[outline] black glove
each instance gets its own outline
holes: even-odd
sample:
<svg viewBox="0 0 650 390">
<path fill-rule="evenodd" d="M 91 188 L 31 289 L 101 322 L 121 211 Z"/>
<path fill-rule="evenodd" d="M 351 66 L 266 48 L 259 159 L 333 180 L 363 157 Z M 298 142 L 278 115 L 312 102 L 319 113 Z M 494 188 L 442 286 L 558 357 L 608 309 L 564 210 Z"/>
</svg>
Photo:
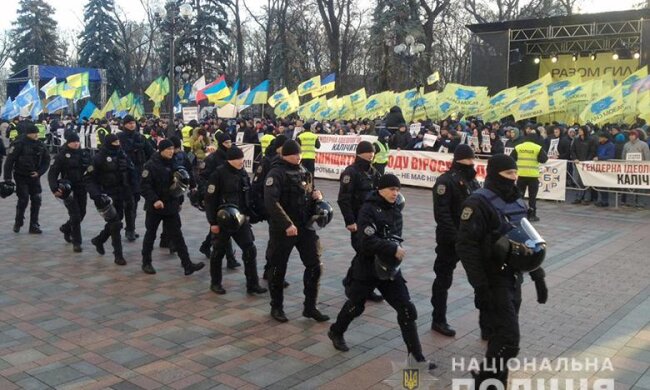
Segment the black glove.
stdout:
<svg viewBox="0 0 650 390">
<path fill-rule="evenodd" d="M 542 278 L 540 279 L 535 280 L 535 285 L 537 296 L 537 300 L 539 304 L 544 304 L 547 302 L 548 296 L 548 290 L 544 279 Z"/>
<path fill-rule="evenodd" d="M 474 300 L 476 309 L 490 311 L 494 306 L 492 294 L 488 287 L 482 287 L 475 290 L 475 296 Z"/>
</svg>

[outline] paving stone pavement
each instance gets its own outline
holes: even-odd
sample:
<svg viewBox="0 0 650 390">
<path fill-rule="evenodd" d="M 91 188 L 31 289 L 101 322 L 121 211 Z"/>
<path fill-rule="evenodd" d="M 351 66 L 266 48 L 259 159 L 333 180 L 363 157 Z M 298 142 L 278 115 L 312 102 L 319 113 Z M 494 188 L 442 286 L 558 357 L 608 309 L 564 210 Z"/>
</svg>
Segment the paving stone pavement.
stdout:
<svg viewBox="0 0 650 390">
<path fill-rule="evenodd" d="M 224 285 L 228 294 L 220 297 L 210 292 L 208 269 L 185 278 L 179 260 L 162 249 L 153 251 L 157 275 L 145 275 L 140 269 L 141 240 L 124 244 L 127 267 L 113 265 L 109 244 L 106 256 L 99 256 L 89 242 L 103 224 L 90 203 L 83 226 L 84 252 L 76 255 L 57 229 L 68 218 L 62 205 L 46 192 L 41 215 L 42 236 L 11 232 L 16 197 L 0 200 L 0 339 L 0 389 L 220 389 L 401 388 L 401 372 L 406 355 L 394 313 L 386 303 L 369 303 L 363 316 L 353 323 L 346 337 L 351 350 L 344 354 L 333 349 L 326 335 L 328 326 L 302 318 L 302 267 L 295 250 L 290 261 L 286 299 L 287 324 L 278 324 L 269 318 L 269 296 L 255 297 L 246 296 L 243 269 L 225 272 Z M 513 378 L 615 378 L 617 389 L 650 389 L 650 241 L 648 237 L 650 211 L 630 209 L 616 210 L 541 201 L 538 228 L 550 244 L 545 265 L 550 294 L 547 305 L 538 305 L 530 278 L 526 278 L 521 314 L 521 357 L 556 360 L 562 357 L 612 359 L 614 372 L 575 372 L 564 370 L 514 371 Z M 481 357 L 486 345 L 480 340 L 472 293 L 461 265 L 457 268 L 449 299 L 449 320 L 459 333 L 452 340 L 430 332 L 430 296 L 435 239 L 430 190 L 406 188 L 405 235 L 408 255 L 402 269 L 419 313 L 418 323 L 424 352 L 440 366 L 431 375 L 422 375 L 420 388 L 450 389 L 452 378 L 469 378 L 466 371 L 452 371 L 452 359 Z M 320 309 L 334 317 L 344 302 L 341 283 L 353 253 L 339 214 L 321 233 L 324 269 L 319 301 Z M 188 206 L 183 211 L 183 230 L 194 261 L 207 261 L 197 250 L 208 228 L 202 213 Z M 265 223 L 254 226 L 259 254 L 264 253 L 268 236 Z M 318 180 L 326 198 L 334 202 L 338 189 L 337 182 Z M 139 212 L 138 231 L 143 236 L 143 212 Z"/>
</svg>

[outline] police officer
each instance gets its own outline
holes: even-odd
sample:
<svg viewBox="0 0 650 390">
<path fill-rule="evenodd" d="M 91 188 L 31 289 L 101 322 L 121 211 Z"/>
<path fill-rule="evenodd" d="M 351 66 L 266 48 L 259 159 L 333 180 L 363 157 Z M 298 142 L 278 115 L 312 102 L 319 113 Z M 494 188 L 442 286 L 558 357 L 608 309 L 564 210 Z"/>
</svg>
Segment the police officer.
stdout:
<svg viewBox="0 0 650 390">
<path fill-rule="evenodd" d="M 346 228 L 350 233 L 352 246 L 358 253 L 358 244 L 357 235 L 358 231 L 357 218 L 362 205 L 366 199 L 377 187 L 381 175 L 371 164 L 375 153 L 375 149 L 371 143 L 367 141 L 362 141 L 357 145 L 356 152 L 356 157 L 353 164 L 345 168 L 340 177 L 340 185 L 338 199 L 338 204 L 341 210 Z M 351 265 L 343 282 L 347 292 L 351 282 L 352 267 Z M 378 302 L 384 299 L 372 290 L 368 298 L 372 301 Z"/>
<path fill-rule="evenodd" d="M 524 248 L 523 244 L 505 239 L 505 250 L 503 250 L 504 236 L 528 214 L 515 183 L 517 179 L 517 163 L 509 156 L 501 154 L 488 159 L 487 174 L 483 189 L 475 191 L 463 204 L 456 242 L 456 251 L 467 273 L 468 279 L 475 291 L 475 306 L 487 314 L 493 332 L 489 337 L 486 358 L 489 367 L 497 367 L 496 371 L 491 372 L 485 367 L 478 373 L 473 373 L 477 380 L 476 387 L 485 379 L 494 378 L 506 384 L 508 371 L 504 368 L 508 359 L 518 356 L 520 338 L 518 316 L 521 300 L 522 271 L 516 268 L 512 259 L 517 259 L 521 256 L 532 256 L 533 252 Z M 546 303 L 548 293 L 544 279 L 545 275 L 542 268 L 537 268 L 530 273 L 536 287 L 538 303 Z"/>
<path fill-rule="evenodd" d="M 6 136 L 8 140 L 12 143 L 17 139 L 20 134 L 18 129 L 19 117 L 15 117 L 12 121 L 9 122 L 9 126 L 6 131 Z"/>
<path fill-rule="evenodd" d="M 264 156 L 266 156 L 268 147 L 275 138 L 273 134 L 273 128 L 270 126 L 268 126 L 265 131 L 263 136 L 260 139 L 260 143 L 263 157 Z"/>
<path fill-rule="evenodd" d="M 268 291 L 259 285 L 256 257 L 257 251 L 251 226 L 247 219 L 238 229 L 230 230 L 223 226 L 219 226 L 217 214 L 222 206 L 235 206 L 240 213 L 248 217 L 252 215 L 251 183 L 247 173 L 244 168 L 244 155 L 240 148 L 234 146 L 227 150 L 227 163 L 216 169 L 209 179 L 205 201 L 206 216 L 210 225 L 210 230 L 214 237 L 214 249 L 210 258 L 211 290 L 220 295 L 227 293 L 222 284 L 222 262 L 226 252 L 226 247 L 232 237 L 242 250 L 242 256 L 246 280 L 246 286 L 248 294 L 261 294 Z"/>
<path fill-rule="evenodd" d="M 268 214 L 264 205 L 264 185 L 266 177 L 273 166 L 281 161 L 281 153 L 282 147 L 287 140 L 286 135 L 280 134 L 274 139 L 266 149 L 266 153 L 261 160 L 253 178 L 252 187 L 252 197 L 258 217 L 262 220 L 268 220 Z M 269 243 L 268 241 L 265 253 L 266 263 L 264 267 L 263 279 L 267 280 L 270 260 Z M 285 280 L 284 283 L 285 289 L 290 284 Z"/>
<path fill-rule="evenodd" d="M 523 197 L 528 189 L 528 219 L 532 222 L 540 221 L 536 214 L 536 200 L 539 187 L 539 163 L 545 163 L 548 159 L 547 154 L 537 142 L 537 134 L 533 131 L 526 134 L 522 142 L 515 146 L 510 155 L 517 163 L 518 174 L 517 186 Z"/>
<path fill-rule="evenodd" d="M 218 149 L 214 152 L 209 154 L 204 160 L 204 166 L 199 175 L 201 180 L 206 183 L 217 168 L 227 163 L 227 150 L 233 146 L 232 140 L 228 134 L 222 132 L 217 135 L 217 141 Z M 232 246 L 232 241 L 230 239 L 226 249 L 227 269 L 234 269 L 242 265 L 236 260 Z M 208 258 L 211 258 L 211 250 L 213 237 L 211 233 L 209 231 L 199 250 Z M 207 189 L 207 183 L 203 186 Z"/>
<path fill-rule="evenodd" d="M 100 255 L 105 255 L 104 244 L 110 236 L 113 248 L 114 262 L 118 265 L 127 265 L 123 255 L 120 231 L 123 226 L 121 221 L 124 215 L 125 203 L 133 200 L 132 189 L 139 184 L 139 178 L 136 173 L 135 168 L 122 149 L 117 135 L 110 134 L 105 137 L 105 141 L 102 147 L 94 157 L 84 176 L 84 180 L 88 193 L 98 209 L 107 207 L 106 202 L 110 201 L 115 209 L 115 213 L 107 219 L 103 230 L 95 237 L 91 241 Z"/>
<path fill-rule="evenodd" d="M 302 164 L 308 172 L 310 172 L 314 177 L 315 169 L 316 149 L 320 149 L 320 142 L 317 135 L 312 132 L 311 127 L 311 123 L 306 123 L 304 126 L 304 130 L 295 138 L 300 146 L 301 145 L 302 152 L 301 156 Z"/>
<path fill-rule="evenodd" d="M 271 316 L 279 322 L 287 322 L 288 320 L 283 310 L 283 283 L 286 274 L 288 260 L 292 249 L 296 246 L 305 269 L 303 277 L 305 298 L 303 316 L 321 322 L 328 321 L 329 317 L 321 313 L 316 307 L 320 279 L 322 271 L 320 241 L 315 231 L 309 228 L 309 224 L 315 201 L 322 199 L 322 193 L 314 188 L 312 175 L 301 166 L 301 149 L 297 142 L 289 140 L 282 146 L 282 161 L 271 169 L 265 180 L 264 203 L 269 216 L 269 236 L 271 260 L 269 271 L 269 287 L 271 298 Z"/>
<path fill-rule="evenodd" d="M 431 329 L 448 337 L 455 337 L 455 330 L 450 327 L 446 319 L 448 291 L 452 283 L 454 270 L 459 260 L 455 250 L 455 242 L 463 203 L 469 195 L 480 187 L 475 177 L 476 173 L 473 160 L 474 153 L 471 147 L 465 144 L 461 144 L 455 149 L 452 164 L 449 170 L 437 178 L 433 188 L 433 201 L 434 217 L 436 221 L 436 251 L 437 255 L 434 265 L 435 279 L 432 286 L 432 292 L 431 303 L 433 308 Z"/>
<path fill-rule="evenodd" d="M 141 175 L 144 163 L 150 158 L 154 151 L 151 145 L 136 129 L 137 123 L 134 117 L 130 115 L 126 115 L 123 120 L 123 130 L 118 134 L 118 138 L 123 151 L 131 161 L 136 171 L 137 178 Z M 124 209 L 125 219 L 125 236 L 129 242 L 136 241 L 136 238 L 140 236 L 135 233 L 135 222 L 137 214 L 137 208 L 140 197 L 139 181 L 132 189 L 133 199 L 125 199 L 125 205 Z"/>
<path fill-rule="evenodd" d="M 73 252 L 82 252 L 81 244 L 82 240 L 81 233 L 81 223 L 86 215 L 87 193 L 83 180 L 83 176 L 91 162 L 91 157 L 88 149 L 80 149 L 80 140 L 78 134 L 71 134 L 66 140 L 66 144 L 55 157 L 52 165 L 48 173 L 48 180 L 50 188 L 55 197 L 62 198 L 66 195 L 59 186 L 59 178 L 66 181 L 70 184 L 72 192 L 68 197 L 64 199 L 64 205 L 68 211 L 69 217 L 68 221 L 62 225 L 59 229 L 64 235 L 64 241 L 73 243 Z"/>
<path fill-rule="evenodd" d="M 181 134 L 183 141 L 183 147 L 186 153 L 191 151 L 191 139 L 194 128 L 198 126 L 198 124 L 196 120 L 191 120 L 188 124 L 181 129 Z"/>
<path fill-rule="evenodd" d="M 184 270 L 185 275 L 190 275 L 204 267 L 204 262 L 195 263 L 191 262 L 183 235 L 181 230 L 179 213 L 183 195 L 182 185 L 186 185 L 189 189 L 189 173 L 174 161 L 174 144 L 169 140 L 162 140 L 158 145 L 158 151 L 144 164 L 141 184 L 143 197 L 145 198 L 145 208 L 146 212 L 145 223 L 146 230 L 142 250 L 142 271 L 148 274 L 157 273 L 152 265 L 152 251 L 158 227 L 162 221 L 165 231 L 177 252 Z M 182 181 L 179 169 L 183 172 L 186 177 L 187 182 L 182 184 L 177 181 Z"/>
<path fill-rule="evenodd" d="M 29 234 L 42 234 L 39 224 L 39 214 L 41 203 L 41 190 L 40 177 L 49 169 L 50 156 L 43 142 L 38 140 L 38 129 L 32 122 L 24 121 L 18 124 L 17 131 L 23 135 L 16 139 L 10 147 L 4 167 L 4 180 L 11 183 L 12 173 L 16 183 L 16 192 L 18 199 L 14 226 L 13 231 L 18 233 L 23 224 L 26 206 L 31 202 L 30 211 L 30 221 Z"/>
<path fill-rule="evenodd" d="M 416 362 L 426 362 L 421 346 L 417 330 L 417 312 L 415 306 L 411 300 L 407 286 L 399 268 L 406 255 L 406 251 L 401 245 L 403 221 L 400 209 L 396 203 L 402 185 L 395 175 L 387 174 L 381 177 L 378 184 L 378 190 L 371 193 L 362 206 L 356 219 L 359 232 L 358 239 L 358 251 L 353 260 L 353 271 L 349 297 L 341 309 L 334 324 L 330 328 L 328 335 L 336 349 L 342 351 L 349 351 L 343 335 L 353 319 L 361 315 L 365 308 L 365 303 L 369 293 L 377 287 L 386 300 L 397 312 L 398 323 L 408 352 Z M 429 368 L 435 368 L 434 364 L 430 363 Z"/>
<path fill-rule="evenodd" d="M 197 189 L 197 184 L 193 170 L 193 165 L 188 156 L 182 148 L 182 142 L 178 136 L 172 136 L 169 140 L 171 141 L 174 147 L 174 151 L 173 158 L 175 166 L 184 168 L 189 176 L 189 189 L 193 194 Z M 169 237 L 165 229 L 164 223 L 160 238 L 160 248 L 169 248 L 170 255 L 176 251 L 173 243 L 169 239 Z M 178 219 L 177 224 L 181 227 L 180 213 L 177 213 Z M 184 197 L 180 197 L 180 204 L 184 203 Z"/>
<path fill-rule="evenodd" d="M 108 125 L 108 121 L 104 118 L 103 118 L 99 121 L 99 125 L 96 131 L 96 143 L 98 150 L 102 145 L 106 136 L 111 133 L 110 128 Z"/>
</svg>

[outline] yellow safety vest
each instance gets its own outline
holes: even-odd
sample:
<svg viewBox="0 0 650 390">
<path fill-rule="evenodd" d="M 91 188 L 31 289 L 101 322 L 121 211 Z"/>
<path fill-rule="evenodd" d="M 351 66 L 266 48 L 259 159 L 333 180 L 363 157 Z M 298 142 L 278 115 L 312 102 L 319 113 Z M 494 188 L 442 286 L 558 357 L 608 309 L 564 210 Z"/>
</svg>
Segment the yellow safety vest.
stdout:
<svg viewBox="0 0 650 390">
<path fill-rule="evenodd" d="M 18 131 L 16 126 L 13 122 L 10 124 L 11 128 L 11 129 L 9 133 L 9 139 L 10 141 L 14 141 L 18 136 Z"/>
<path fill-rule="evenodd" d="M 389 148 L 379 141 L 375 141 L 374 144 L 378 146 L 379 150 L 374 156 L 373 161 L 373 163 L 378 164 L 384 164 L 388 162 L 389 158 Z"/>
<path fill-rule="evenodd" d="M 261 137 L 260 142 L 262 150 L 263 155 L 267 154 L 266 153 L 266 149 L 275 138 L 276 137 L 271 134 L 266 134 Z"/>
<path fill-rule="evenodd" d="M 102 141 L 105 137 L 109 133 L 108 130 L 102 127 L 99 127 L 96 131 L 97 148 L 98 146 L 99 148 L 102 144 Z"/>
<path fill-rule="evenodd" d="M 217 129 L 213 135 L 213 139 L 216 146 L 218 149 L 218 138 L 217 140 L 218 135 L 223 133 L 223 131 L 219 129 Z"/>
<path fill-rule="evenodd" d="M 310 131 L 304 131 L 297 136 L 300 140 L 302 153 L 301 156 L 302 159 L 316 159 L 316 150 L 315 146 L 318 136 Z"/>
<path fill-rule="evenodd" d="M 517 153 L 517 159 L 518 175 L 522 177 L 528 177 L 535 178 L 539 177 L 539 167 L 538 156 L 541 150 L 541 146 L 533 142 L 527 141 L 516 146 L 515 149 Z"/>
<path fill-rule="evenodd" d="M 42 123 L 41 125 L 40 123 L 35 125 L 38 129 L 39 138 L 40 140 L 44 140 L 46 137 L 46 128 Z"/>
<path fill-rule="evenodd" d="M 183 140 L 182 146 L 187 148 L 191 148 L 191 140 L 192 132 L 193 128 L 190 126 L 186 126 L 182 128 L 181 132 Z"/>
</svg>

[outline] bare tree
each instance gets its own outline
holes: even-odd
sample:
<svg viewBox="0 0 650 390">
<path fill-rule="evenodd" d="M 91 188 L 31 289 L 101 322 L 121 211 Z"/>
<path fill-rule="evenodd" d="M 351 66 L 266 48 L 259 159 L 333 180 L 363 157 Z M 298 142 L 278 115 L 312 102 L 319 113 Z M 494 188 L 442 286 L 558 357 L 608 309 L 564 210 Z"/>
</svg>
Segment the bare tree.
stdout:
<svg viewBox="0 0 650 390">
<path fill-rule="evenodd" d="M 237 74 L 240 79 L 244 77 L 244 59 L 245 51 L 243 35 L 243 25 L 241 17 L 240 8 L 240 0 L 231 0 L 228 2 L 228 6 L 233 13 L 234 17 L 234 31 L 236 47 L 236 61 L 237 65 L 236 70 Z"/>
<path fill-rule="evenodd" d="M 12 48 L 11 45 L 11 39 L 10 35 L 8 31 L 4 31 L 0 33 L 0 69 L 4 67 L 7 63 L 10 57 L 10 53 Z"/>
</svg>

